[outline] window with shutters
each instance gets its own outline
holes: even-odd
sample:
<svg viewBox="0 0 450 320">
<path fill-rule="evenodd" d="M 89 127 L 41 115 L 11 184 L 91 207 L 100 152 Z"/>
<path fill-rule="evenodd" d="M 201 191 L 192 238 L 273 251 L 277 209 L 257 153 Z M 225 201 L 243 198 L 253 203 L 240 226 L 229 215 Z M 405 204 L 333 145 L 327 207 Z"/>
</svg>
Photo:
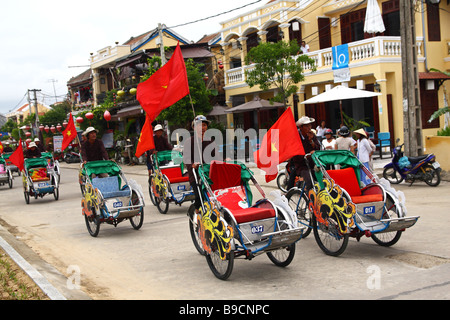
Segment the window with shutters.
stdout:
<svg viewBox="0 0 450 320">
<path fill-rule="evenodd" d="M 431 41 L 441 41 L 440 26 L 439 5 L 440 4 L 436 4 L 428 3 L 427 1 L 427 18 L 428 36 L 428 40 Z"/>
</svg>

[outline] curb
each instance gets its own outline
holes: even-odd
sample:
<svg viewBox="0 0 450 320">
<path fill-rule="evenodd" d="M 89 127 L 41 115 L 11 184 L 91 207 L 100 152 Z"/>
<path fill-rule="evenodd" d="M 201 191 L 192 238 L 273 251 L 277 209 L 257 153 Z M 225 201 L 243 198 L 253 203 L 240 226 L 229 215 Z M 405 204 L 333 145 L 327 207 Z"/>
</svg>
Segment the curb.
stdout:
<svg viewBox="0 0 450 320">
<path fill-rule="evenodd" d="M 48 297 L 52 300 L 67 300 L 45 277 L 32 266 L 13 248 L 0 236 L 0 246 L 23 271 L 31 278 Z"/>
</svg>

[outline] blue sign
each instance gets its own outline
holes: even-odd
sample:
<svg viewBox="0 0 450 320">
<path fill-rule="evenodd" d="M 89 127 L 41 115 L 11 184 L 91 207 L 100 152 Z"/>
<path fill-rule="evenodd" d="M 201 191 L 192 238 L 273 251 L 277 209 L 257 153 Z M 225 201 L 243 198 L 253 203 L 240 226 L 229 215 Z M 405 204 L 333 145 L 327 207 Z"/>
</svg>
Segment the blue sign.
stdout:
<svg viewBox="0 0 450 320">
<path fill-rule="evenodd" d="M 333 47 L 332 48 L 333 62 L 332 69 L 334 70 L 339 69 L 348 68 L 349 61 L 349 57 L 348 44 L 345 44 Z"/>
</svg>

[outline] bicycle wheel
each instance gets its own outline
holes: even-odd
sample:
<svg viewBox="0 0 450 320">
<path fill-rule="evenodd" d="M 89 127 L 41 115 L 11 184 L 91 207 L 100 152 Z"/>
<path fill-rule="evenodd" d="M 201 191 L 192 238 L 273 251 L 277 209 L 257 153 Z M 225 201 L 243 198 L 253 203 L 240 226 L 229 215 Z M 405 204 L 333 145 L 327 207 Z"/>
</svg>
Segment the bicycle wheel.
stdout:
<svg viewBox="0 0 450 320">
<path fill-rule="evenodd" d="M 316 217 L 313 214 L 312 217 L 314 234 L 316 241 L 322 251 L 326 254 L 332 256 L 338 256 L 344 252 L 347 246 L 348 242 L 349 234 L 341 235 L 338 231 L 338 225 L 334 218 L 327 218 L 329 225 L 327 226 L 317 221 Z"/>
<path fill-rule="evenodd" d="M 163 185 L 164 190 L 157 190 L 158 195 L 155 194 L 155 202 L 159 212 L 162 214 L 166 214 L 168 210 L 170 200 L 169 199 L 166 195 L 169 191 L 168 190 L 169 186 L 169 182 L 164 178 L 164 187 Z"/>
<path fill-rule="evenodd" d="M 298 189 L 291 189 L 286 195 L 287 200 L 290 207 L 297 215 L 299 222 L 303 225 L 308 227 L 303 233 L 302 238 L 306 238 L 310 233 L 312 229 L 312 214 L 308 207 L 309 203 L 309 199 L 305 193 Z"/>
<path fill-rule="evenodd" d="M 100 225 L 100 221 L 99 217 L 96 213 L 96 212 L 95 208 L 92 208 L 92 214 L 89 216 L 85 215 L 85 221 L 89 234 L 93 237 L 97 237 L 98 233 L 99 235 Z"/>
<path fill-rule="evenodd" d="M 397 231 L 378 233 L 372 233 L 371 237 L 377 244 L 381 246 L 388 247 L 393 245 L 398 242 L 402 234 L 402 231 Z M 386 212 L 383 214 L 382 219 L 399 218 L 399 211 L 393 200 L 388 196 L 385 204 Z"/>
<path fill-rule="evenodd" d="M 202 255 L 206 255 L 199 235 L 199 228 L 198 223 L 199 215 L 195 216 L 195 207 L 193 203 L 189 208 L 188 212 L 189 220 L 189 226 L 191 238 L 197 251 Z"/>
<path fill-rule="evenodd" d="M 288 179 L 285 173 L 280 173 L 277 178 L 277 185 L 280 190 L 284 192 L 287 192 L 287 187 Z"/>
<path fill-rule="evenodd" d="M 153 175 L 151 175 L 149 179 L 149 193 L 152 204 L 156 206 L 156 204 L 154 190 Z"/>
<path fill-rule="evenodd" d="M 218 240 L 215 238 L 211 244 L 211 248 L 212 252 L 211 254 L 206 254 L 206 259 L 209 267 L 215 276 L 220 280 L 224 280 L 228 279 L 232 272 L 234 264 L 234 251 L 230 251 L 230 253 L 226 254 L 226 258 L 223 260 L 221 259 L 219 249 Z"/>
<path fill-rule="evenodd" d="M 284 248 L 282 248 L 269 252 L 267 252 L 267 255 L 272 262 L 277 266 L 281 267 L 285 267 L 289 265 L 292 261 L 295 255 L 296 244 L 294 243 Z"/>
<path fill-rule="evenodd" d="M 141 207 L 140 212 L 134 216 L 130 218 L 130 222 L 133 228 L 136 230 L 140 229 L 142 227 L 144 218 L 144 209 L 145 208 Z M 132 191 L 131 200 L 130 200 L 132 205 L 139 205 L 140 202 L 137 193 L 134 191 Z"/>
</svg>

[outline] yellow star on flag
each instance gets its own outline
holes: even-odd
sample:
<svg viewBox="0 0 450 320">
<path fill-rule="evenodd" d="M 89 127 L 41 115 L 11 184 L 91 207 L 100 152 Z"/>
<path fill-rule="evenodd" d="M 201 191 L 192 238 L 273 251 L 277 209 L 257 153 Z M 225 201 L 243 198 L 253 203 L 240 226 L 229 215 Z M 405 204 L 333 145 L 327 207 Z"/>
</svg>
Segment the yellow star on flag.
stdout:
<svg viewBox="0 0 450 320">
<path fill-rule="evenodd" d="M 271 151 L 274 152 L 278 152 L 278 151 L 275 146 L 277 144 L 275 143 L 271 143 Z"/>
<path fill-rule="evenodd" d="M 67 136 L 70 136 L 71 135 L 71 131 L 70 130 L 67 132 Z"/>
</svg>

